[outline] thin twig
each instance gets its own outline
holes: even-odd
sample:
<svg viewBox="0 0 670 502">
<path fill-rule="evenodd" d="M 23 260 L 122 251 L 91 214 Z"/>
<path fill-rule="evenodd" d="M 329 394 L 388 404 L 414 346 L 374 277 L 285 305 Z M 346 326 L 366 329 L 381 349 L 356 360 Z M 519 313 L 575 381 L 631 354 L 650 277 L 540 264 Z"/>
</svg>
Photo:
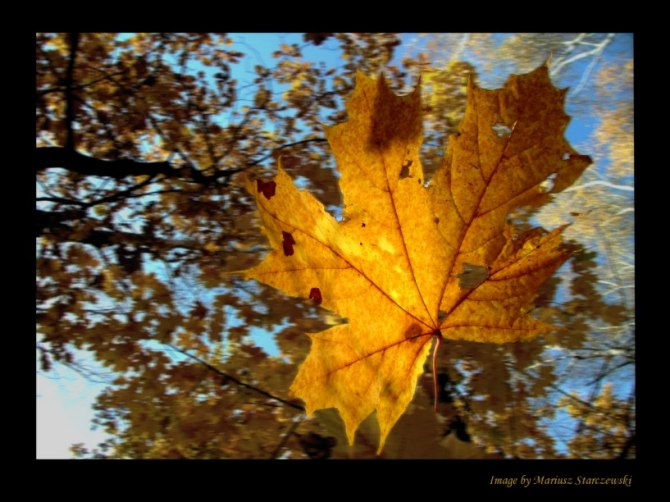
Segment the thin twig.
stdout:
<svg viewBox="0 0 670 502">
<path fill-rule="evenodd" d="M 104 76 L 85 83 L 70 87 L 75 90 L 80 90 L 94 85 L 102 81 L 110 79 L 109 75 L 104 75 Z M 37 91 L 36 96 L 38 98 L 50 93 L 55 93 L 67 91 L 67 88 L 57 87 L 51 87 Z M 126 73 L 126 69 L 124 69 L 110 75 L 117 76 Z"/>
<path fill-rule="evenodd" d="M 307 139 L 281 145 L 271 150 L 270 153 L 256 160 L 249 163 L 246 167 L 247 168 L 257 165 L 271 157 L 274 153 L 283 149 L 289 148 L 293 146 L 315 142 L 323 143 L 328 141 L 324 138 L 310 138 Z"/>
<path fill-rule="evenodd" d="M 78 205 L 76 206 L 87 207 L 88 203 L 72 199 L 54 196 L 49 196 L 47 197 L 41 197 L 35 198 L 36 202 L 51 202 L 59 204 Z"/>
<path fill-rule="evenodd" d="M 600 44 L 589 44 L 594 46 L 598 48 L 597 52 L 587 68 L 584 72 L 577 87 L 570 93 L 571 96 L 575 96 L 582 90 L 586 83 L 593 69 L 598 62 L 601 58 L 605 48 L 614 38 L 614 34 L 612 33 Z M 583 45 L 587 45 L 588 43 L 584 42 L 583 41 Z"/>
<path fill-rule="evenodd" d="M 563 189 L 563 193 L 574 191 L 586 188 L 593 186 L 603 186 L 612 189 L 616 190 L 629 191 L 634 192 L 634 186 L 623 185 L 619 185 L 605 181 L 598 180 L 589 182 L 579 185 L 573 186 L 564 190 Z"/>
<path fill-rule="evenodd" d="M 212 371 L 224 377 L 242 387 L 247 388 L 267 397 L 282 403 L 290 407 L 304 412 L 305 408 L 302 406 L 290 401 L 283 399 L 250 384 L 243 382 L 229 374 L 218 369 L 199 357 L 192 354 L 170 343 L 166 343 L 166 345 L 186 356 L 202 364 Z"/>
<path fill-rule="evenodd" d="M 556 385 L 552 383 L 548 383 L 547 386 L 553 389 L 563 395 L 590 409 L 596 409 L 596 407 L 588 402 L 585 401 L 577 397 L 576 396 L 565 391 Z M 519 369 L 518 372 L 524 375 L 529 378 L 533 379 L 535 377 L 522 369 Z"/>
<path fill-rule="evenodd" d="M 291 435 L 293 434 L 302 421 L 302 417 L 292 424 L 288 431 L 284 434 L 282 438 L 276 447 L 271 454 L 270 459 L 276 459 L 282 449 L 286 444 Z"/>
<path fill-rule="evenodd" d="M 157 174 L 151 174 L 143 181 L 128 188 L 112 194 L 108 196 L 86 203 L 87 207 L 92 207 L 98 205 L 116 201 L 123 198 L 130 198 L 135 191 L 148 185 L 153 183 Z"/>
</svg>

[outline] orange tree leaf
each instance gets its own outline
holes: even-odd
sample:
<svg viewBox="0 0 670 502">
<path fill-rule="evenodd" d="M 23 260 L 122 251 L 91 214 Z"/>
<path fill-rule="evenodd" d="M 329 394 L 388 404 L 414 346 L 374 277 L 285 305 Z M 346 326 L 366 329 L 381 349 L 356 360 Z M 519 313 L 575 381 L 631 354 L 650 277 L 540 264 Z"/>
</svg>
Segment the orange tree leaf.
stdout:
<svg viewBox="0 0 670 502">
<path fill-rule="evenodd" d="M 536 229 L 518 236 L 505 217 L 518 206 L 547 202 L 548 194 L 568 187 L 590 163 L 590 158 L 577 154 L 562 136 L 569 119 L 562 109 L 565 92 L 552 86 L 544 65 L 528 75 L 512 75 L 501 90 L 489 91 L 469 84 L 467 109 L 458 134 L 451 137 L 444 162 L 428 185 L 425 181 L 419 154 L 422 138 L 419 88 L 407 96 L 395 96 L 383 78 L 373 79 L 358 73 L 355 91 L 347 103 L 349 121 L 326 129 L 341 175 L 339 182 L 345 203 L 342 222 L 332 217 L 314 196 L 297 188 L 280 164 L 274 181 L 248 182 L 246 187 L 256 198 L 263 228 L 273 249 L 258 266 L 246 271 L 246 278 L 253 278 L 293 296 L 307 298 L 347 319 L 347 323 L 311 335 L 311 349 L 289 390 L 305 401 L 308 415 L 318 409 L 335 407 L 342 416 L 350 444 L 360 423 L 375 410 L 380 425 L 380 452 L 386 437 L 411 400 L 433 339 L 439 337 L 493 343 L 527 340 L 552 328 L 525 314 L 540 285 L 567 259 L 569 251 L 561 245 L 562 227 L 549 233 Z M 545 181 L 553 174 L 553 187 L 547 190 Z"/>
</svg>

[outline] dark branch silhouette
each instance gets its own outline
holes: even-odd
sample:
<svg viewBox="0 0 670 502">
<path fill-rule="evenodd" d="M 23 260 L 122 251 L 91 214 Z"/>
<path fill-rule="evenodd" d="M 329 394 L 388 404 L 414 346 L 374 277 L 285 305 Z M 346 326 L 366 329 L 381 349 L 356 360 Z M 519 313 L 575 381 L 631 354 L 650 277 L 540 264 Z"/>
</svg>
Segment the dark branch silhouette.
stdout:
<svg viewBox="0 0 670 502">
<path fill-rule="evenodd" d="M 208 176 L 193 166 L 174 167 L 168 161 L 156 162 L 144 162 L 126 158 L 115 160 L 103 160 L 83 154 L 74 150 L 60 147 L 44 147 L 36 149 L 35 162 L 36 172 L 40 172 L 48 168 L 54 168 L 58 167 L 87 176 L 94 176 L 107 177 L 119 180 L 131 176 L 155 176 L 160 175 L 170 179 L 178 179 L 205 185 L 213 184 L 222 178 L 229 178 L 233 175 L 258 164 L 272 157 L 275 152 L 298 145 L 317 142 L 325 142 L 325 138 L 313 138 L 281 145 L 273 149 L 269 154 L 248 163 L 245 167 L 218 171 Z"/>
<path fill-rule="evenodd" d="M 210 370 L 240 386 L 251 390 L 264 396 L 282 403 L 287 406 L 300 411 L 304 412 L 305 408 L 297 403 L 278 397 L 264 390 L 242 381 L 233 376 L 218 369 L 199 357 L 192 354 L 169 343 L 166 343 L 166 345 L 184 355 L 202 364 Z"/>
<path fill-rule="evenodd" d="M 65 146 L 69 150 L 74 150 L 75 146 L 74 129 L 75 116 L 73 90 L 74 74 L 74 70 L 79 41 L 79 33 L 70 33 L 70 50 L 65 83 L 66 113 L 66 121 L 67 133 Z"/>
<path fill-rule="evenodd" d="M 44 211 L 37 209 L 35 235 L 39 236 L 47 232 L 56 234 L 61 242 L 75 242 L 92 245 L 98 248 L 122 244 L 130 244 L 138 246 L 145 250 L 158 249 L 171 249 L 180 248 L 194 250 L 202 249 L 202 243 L 195 240 L 165 239 L 157 239 L 148 234 L 129 232 L 118 230 L 108 230 L 94 229 L 81 236 L 72 236 L 76 233 L 71 225 L 73 221 L 84 224 L 88 220 L 83 217 L 83 212 L 80 208 L 57 212 Z"/>
<path fill-rule="evenodd" d="M 43 147 L 36 150 L 35 162 L 36 172 L 40 172 L 48 168 L 58 167 L 87 176 L 94 176 L 107 177 L 119 180 L 131 176 L 141 176 L 145 175 L 152 176 L 162 175 L 167 178 L 183 180 L 206 185 L 215 182 L 219 179 L 229 177 L 243 170 L 243 168 L 219 171 L 208 177 L 192 166 L 174 167 L 167 161 L 157 162 L 144 162 L 126 158 L 115 160 L 103 160 L 85 155 L 79 152 L 60 147 Z"/>
</svg>

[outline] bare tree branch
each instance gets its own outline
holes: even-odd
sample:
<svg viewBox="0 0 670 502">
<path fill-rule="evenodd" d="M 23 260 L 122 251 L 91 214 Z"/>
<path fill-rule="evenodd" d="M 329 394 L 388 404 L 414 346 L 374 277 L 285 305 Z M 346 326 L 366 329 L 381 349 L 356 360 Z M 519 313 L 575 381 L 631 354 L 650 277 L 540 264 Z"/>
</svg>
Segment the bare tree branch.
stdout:
<svg viewBox="0 0 670 502">
<path fill-rule="evenodd" d="M 160 174 L 170 179 L 179 179 L 189 182 L 207 185 L 214 183 L 221 178 L 230 178 L 232 175 L 259 164 L 265 160 L 272 157 L 275 152 L 298 145 L 310 143 L 325 142 L 326 138 L 312 138 L 278 146 L 266 155 L 249 163 L 244 167 L 220 171 L 216 171 L 210 175 L 205 175 L 199 170 L 189 165 L 178 168 L 173 167 L 168 161 L 156 162 L 143 162 L 125 158 L 116 160 L 103 160 L 88 156 L 76 151 L 58 147 L 44 147 L 36 149 L 35 161 L 36 173 L 52 167 L 60 167 L 87 176 L 94 176 L 107 177 L 119 180 L 129 176 L 156 176 Z"/>
<path fill-rule="evenodd" d="M 283 399 L 250 384 L 243 382 L 229 374 L 218 369 L 199 357 L 192 354 L 170 343 L 166 343 L 167 346 L 196 361 L 202 364 L 210 370 L 222 376 L 240 386 L 251 390 L 264 396 L 282 403 L 287 406 L 303 412 L 306 411 L 304 407 L 294 402 Z"/>
<path fill-rule="evenodd" d="M 82 84 L 76 85 L 69 87 L 73 90 L 79 90 L 87 88 L 92 86 L 102 81 L 111 79 L 111 77 L 118 76 L 124 74 L 127 70 L 124 69 L 110 75 L 105 75 L 101 77 Z M 43 89 L 36 92 L 36 96 L 37 100 L 42 97 L 50 93 L 67 92 L 67 87 L 48 87 L 50 88 Z"/>
<path fill-rule="evenodd" d="M 75 119 L 75 115 L 73 93 L 74 71 L 75 63 L 79 42 L 79 33 L 70 33 L 70 50 L 65 83 L 66 113 L 66 124 L 67 132 L 65 148 L 69 150 L 74 150 L 75 146 L 74 131 L 73 127 Z"/>
<path fill-rule="evenodd" d="M 591 56 L 595 56 L 604 50 L 614 37 L 614 33 L 610 33 L 604 40 L 597 44 L 592 49 L 578 53 L 572 56 L 568 57 L 578 45 L 594 45 L 593 43 L 589 43 L 582 41 L 588 34 L 581 34 L 575 39 L 566 43 L 568 47 L 563 55 L 555 60 L 551 66 L 550 74 L 553 77 L 559 74 L 564 67 L 577 61 Z"/>
<path fill-rule="evenodd" d="M 158 249 L 172 249 L 177 248 L 201 250 L 202 246 L 201 242 L 193 240 L 165 239 L 157 239 L 151 235 L 115 230 L 100 230 L 94 229 L 83 235 L 72 237 L 75 232 L 68 222 L 76 221 L 81 224 L 86 222 L 83 210 L 79 209 L 57 212 L 36 209 L 36 236 L 42 235 L 48 231 L 55 233 L 61 242 L 74 242 L 91 245 L 97 248 L 122 244 L 131 244 L 147 250 Z"/>
<path fill-rule="evenodd" d="M 119 180 L 129 176 L 140 176 L 144 175 L 155 176 L 160 174 L 171 179 L 179 179 L 201 184 L 210 184 L 221 178 L 228 177 L 243 170 L 243 168 L 221 171 L 210 176 L 206 176 L 191 166 L 186 166 L 179 168 L 175 168 L 165 161 L 161 162 L 143 162 L 125 158 L 117 160 L 103 160 L 88 156 L 76 151 L 58 147 L 44 147 L 36 149 L 35 161 L 36 171 L 39 172 L 51 167 L 60 167 L 87 176 L 109 177 Z"/>
<path fill-rule="evenodd" d="M 594 44 L 587 42 L 583 42 L 584 45 L 592 45 L 597 47 L 597 52 L 594 56 L 586 70 L 583 73 L 579 83 L 575 89 L 571 91 L 570 95 L 574 96 L 578 94 L 584 87 L 593 69 L 598 62 L 601 58 L 605 47 L 614 39 L 614 34 L 610 33 L 606 39 L 600 44 Z"/>
<path fill-rule="evenodd" d="M 281 145 L 275 148 L 268 154 L 262 157 L 251 162 L 248 166 L 249 167 L 255 166 L 268 159 L 272 157 L 275 152 L 298 145 L 310 143 L 322 143 L 328 141 L 324 138 L 312 138 Z"/>
<path fill-rule="evenodd" d="M 286 444 L 291 435 L 293 434 L 302 421 L 301 418 L 292 423 L 291 427 L 287 431 L 282 437 L 282 438 L 276 447 L 270 455 L 270 459 L 274 459 L 278 456 L 282 449 Z"/>
<path fill-rule="evenodd" d="M 597 180 L 589 182 L 579 185 L 570 187 L 564 190 L 563 189 L 563 193 L 574 191 L 586 188 L 593 186 L 604 186 L 615 190 L 630 191 L 634 191 L 634 187 L 625 185 L 617 185 L 609 182 Z"/>
<path fill-rule="evenodd" d="M 48 196 L 44 197 L 40 197 L 36 198 L 36 202 L 51 202 L 59 204 L 76 205 L 82 207 L 87 207 L 88 203 L 77 200 L 54 196 Z"/>
</svg>

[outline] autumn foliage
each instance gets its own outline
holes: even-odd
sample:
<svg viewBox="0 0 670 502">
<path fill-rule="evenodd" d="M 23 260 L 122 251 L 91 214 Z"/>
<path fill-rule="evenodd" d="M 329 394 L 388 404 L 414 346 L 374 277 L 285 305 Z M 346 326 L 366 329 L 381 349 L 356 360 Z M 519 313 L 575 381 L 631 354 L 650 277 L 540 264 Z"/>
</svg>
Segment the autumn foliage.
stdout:
<svg viewBox="0 0 670 502">
<path fill-rule="evenodd" d="M 626 34 L 436 34 L 414 37 L 390 33 L 246 34 L 166 33 L 37 33 L 36 38 L 36 346 L 38 381 L 38 444 L 45 437 L 39 424 L 52 422 L 40 385 L 52 377 L 66 388 L 74 374 L 96 391 L 94 426 L 107 436 L 97 447 L 74 445 L 75 456 L 105 458 L 610 458 L 635 456 L 634 313 L 632 208 L 632 65 Z M 593 157 L 593 167 L 565 141 L 566 107 L 574 124 L 595 127 L 575 148 Z"/>
</svg>

